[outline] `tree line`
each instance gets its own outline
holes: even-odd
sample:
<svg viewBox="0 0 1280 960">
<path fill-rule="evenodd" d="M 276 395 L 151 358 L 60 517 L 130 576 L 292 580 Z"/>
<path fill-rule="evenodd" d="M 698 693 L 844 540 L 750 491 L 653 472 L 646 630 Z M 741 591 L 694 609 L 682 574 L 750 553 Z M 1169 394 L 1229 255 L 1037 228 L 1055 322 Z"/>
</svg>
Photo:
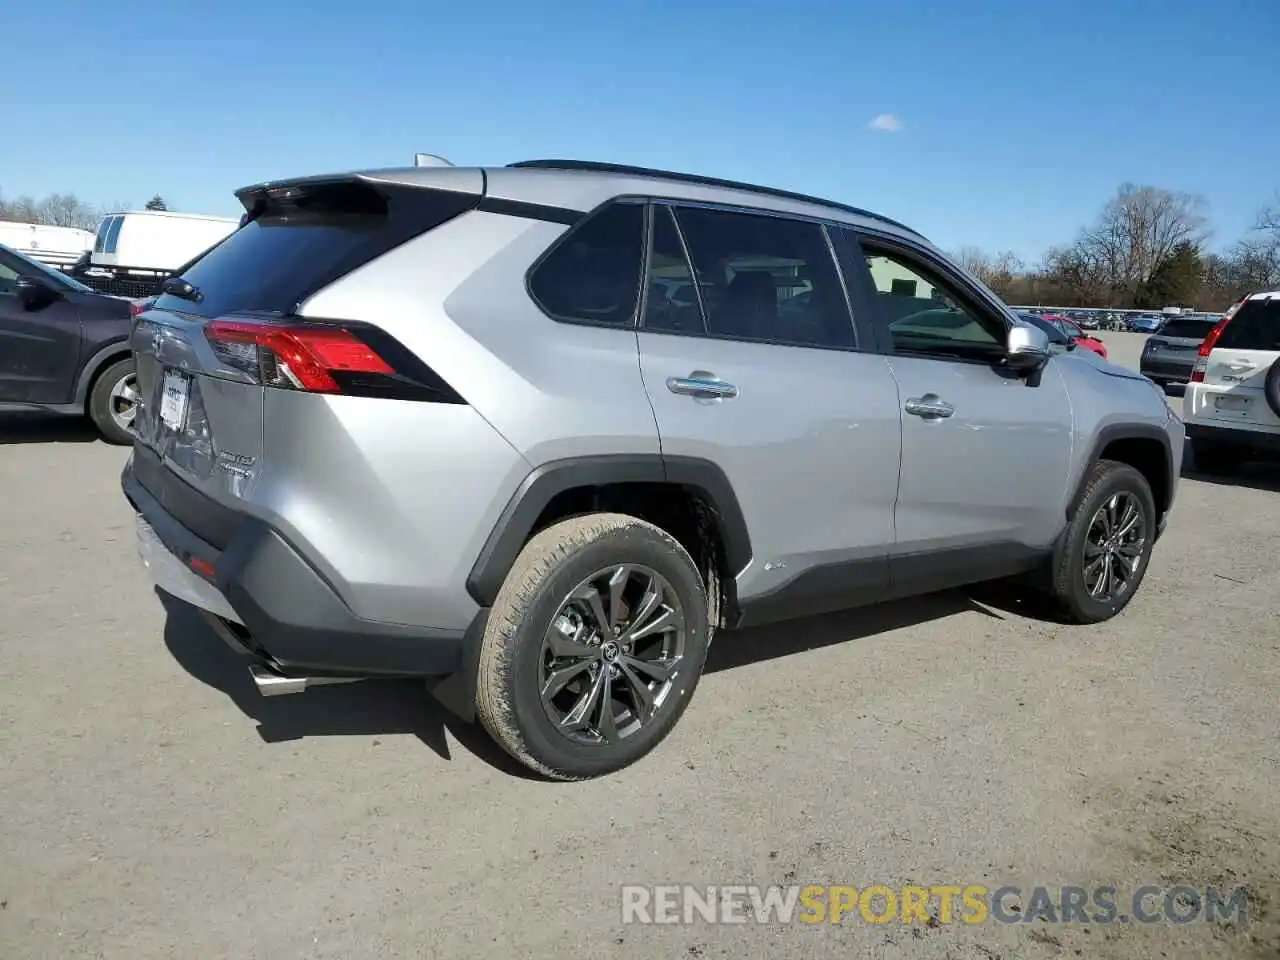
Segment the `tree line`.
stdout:
<svg viewBox="0 0 1280 960">
<path fill-rule="evenodd" d="M 1251 230 L 1221 253 L 1211 252 L 1206 245 L 1210 234 L 1204 199 L 1195 195 L 1126 183 L 1071 243 L 1051 249 L 1040 263 L 1029 268 L 1010 251 L 991 255 L 970 246 L 954 256 L 1010 304 L 1153 309 L 1169 306 L 1191 307 L 1208 311 L 1221 311 L 1248 293 L 1280 288 L 1280 193 L 1272 204 L 1261 209 Z"/>
<path fill-rule="evenodd" d="M 105 206 L 96 206 L 83 201 L 74 194 L 54 193 L 40 199 L 29 196 L 21 196 L 9 201 L 0 193 L 0 221 L 39 224 L 62 227 L 69 227 L 94 231 L 104 216 L 129 209 L 132 205 L 128 203 L 117 203 Z M 145 210 L 164 211 L 170 209 L 167 203 L 161 196 L 157 195 L 145 204 Z"/>
</svg>

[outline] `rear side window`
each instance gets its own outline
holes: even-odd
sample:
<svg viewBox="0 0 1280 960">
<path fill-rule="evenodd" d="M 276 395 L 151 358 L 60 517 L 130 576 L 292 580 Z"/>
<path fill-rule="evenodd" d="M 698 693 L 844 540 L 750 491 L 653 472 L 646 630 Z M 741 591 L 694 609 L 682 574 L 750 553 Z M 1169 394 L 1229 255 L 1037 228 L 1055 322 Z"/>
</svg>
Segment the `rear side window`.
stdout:
<svg viewBox="0 0 1280 960">
<path fill-rule="evenodd" d="M 1203 340 L 1213 328 L 1216 323 L 1216 319 L 1188 318 L 1173 318 L 1166 322 L 1159 331 L 1159 335 L 1175 338 L 1194 338 Z"/>
<path fill-rule="evenodd" d="M 1266 299 L 1250 299 L 1245 302 L 1227 324 L 1215 347 L 1221 349 L 1280 351 L 1280 298 Z"/>
<path fill-rule="evenodd" d="M 441 224 L 476 205 L 477 195 L 406 187 L 377 189 L 364 183 L 336 182 L 290 189 L 284 197 L 268 200 L 260 214 L 196 260 L 181 276 L 200 291 L 199 302 L 163 293 L 157 300 L 156 308 L 211 317 L 246 311 L 289 314 L 307 297 L 389 250 Z"/>
<path fill-rule="evenodd" d="M 529 292 L 542 309 L 553 318 L 562 321 L 628 326 L 634 324 L 639 294 L 643 254 L 644 208 L 636 203 L 612 203 L 569 231 L 531 272 L 528 283 Z"/>
<path fill-rule="evenodd" d="M 823 226 L 815 222 L 730 211 L 676 206 L 676 215 L 696 276 L 708 334 L 755 341 L 817 347 L 854 347 L 856 339 L 842 284 Z"/>
</svg>

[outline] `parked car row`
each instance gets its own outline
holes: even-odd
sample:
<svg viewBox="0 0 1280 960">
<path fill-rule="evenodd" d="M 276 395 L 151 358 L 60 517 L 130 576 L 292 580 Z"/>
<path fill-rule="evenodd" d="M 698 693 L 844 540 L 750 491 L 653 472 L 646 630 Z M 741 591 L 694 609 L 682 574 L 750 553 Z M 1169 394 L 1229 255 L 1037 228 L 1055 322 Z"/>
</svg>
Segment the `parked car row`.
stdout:
<svg viewBox="0 0 1280 960">
<path fill-rule="evenodd" d="M 1020 318 L 1045 331 L 1051 343 L 1069 350 L 1082 348 L 1096 354 L 1105 359 L 1108 355 L 1105 345 L 1101 339 L 1085 332 L 1073 321 L 1061 316 L 1050 314 L 1040 314 L 1029 312 L 1019 312 Z"/>
</svg>

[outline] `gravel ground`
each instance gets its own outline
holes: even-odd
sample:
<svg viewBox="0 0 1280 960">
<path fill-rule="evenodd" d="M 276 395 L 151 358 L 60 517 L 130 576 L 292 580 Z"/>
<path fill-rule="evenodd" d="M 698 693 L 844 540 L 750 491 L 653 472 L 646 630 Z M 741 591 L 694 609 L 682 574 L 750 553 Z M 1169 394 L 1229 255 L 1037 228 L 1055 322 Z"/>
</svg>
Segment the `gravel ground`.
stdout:
<svg viewBox="0 0 1280 960">
<path fill-rule="evenodd" d="M 562 956 L 851 958 L 1280 957 L 1280 566 L 1280 472 L 1257 467 L 1228 482 L 1188 476 L 1142 591 L 1123 617 L 1092 629 L 1040 621 L 999 591 L 949 594 L 718 638 L 709 672 L 678 729 L 653 756 L 618 776 L 562 786 L 522 778 L 475 729 L 454 724 L 414 683 L 356 684 L 263 701 L 240 665 L 189 611 L 152 593 L 136 560 L 131 515 L 117 488 L 126 452 L 97 442 L 77 424 L 6 420 L 0 431 L 0 867 L 0 957 L 558 957 Z M 872 925 L 852 916 L 840 924 L 623 926 L 621 884 L 1064 884 L 1136 886 L 1182 883 L 1250 887 L 1249 926 L 1201 922 L 1178 925 Z M 1120 362 L 1135 364 L 1140 337 L 1102 334 Z"/>
</svg>

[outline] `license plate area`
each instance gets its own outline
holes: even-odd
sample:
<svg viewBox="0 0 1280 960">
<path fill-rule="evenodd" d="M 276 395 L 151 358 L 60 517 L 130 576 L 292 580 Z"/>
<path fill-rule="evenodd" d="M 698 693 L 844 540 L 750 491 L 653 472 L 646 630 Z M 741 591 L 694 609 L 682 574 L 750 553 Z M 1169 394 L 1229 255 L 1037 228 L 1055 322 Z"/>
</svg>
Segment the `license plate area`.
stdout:
<svg viewBox="0 0 1280 960">
<path fill-rule="evenodd" d="M 177 370 L 165 369 L 162 380 L 159 415 L 161 422 L 168 428 L 179 433 L 185 427 L 190 401 L 190 376 Z"/>
<path fill-rule="evenodd" d="M 1231 395 L 1219 395 L 1214 398 L 1214 408 L 1220 414 L 1234 418 L 1248 418 L 1251 408 L 1251 398 L 1245 396 Z"/>
</svg>

